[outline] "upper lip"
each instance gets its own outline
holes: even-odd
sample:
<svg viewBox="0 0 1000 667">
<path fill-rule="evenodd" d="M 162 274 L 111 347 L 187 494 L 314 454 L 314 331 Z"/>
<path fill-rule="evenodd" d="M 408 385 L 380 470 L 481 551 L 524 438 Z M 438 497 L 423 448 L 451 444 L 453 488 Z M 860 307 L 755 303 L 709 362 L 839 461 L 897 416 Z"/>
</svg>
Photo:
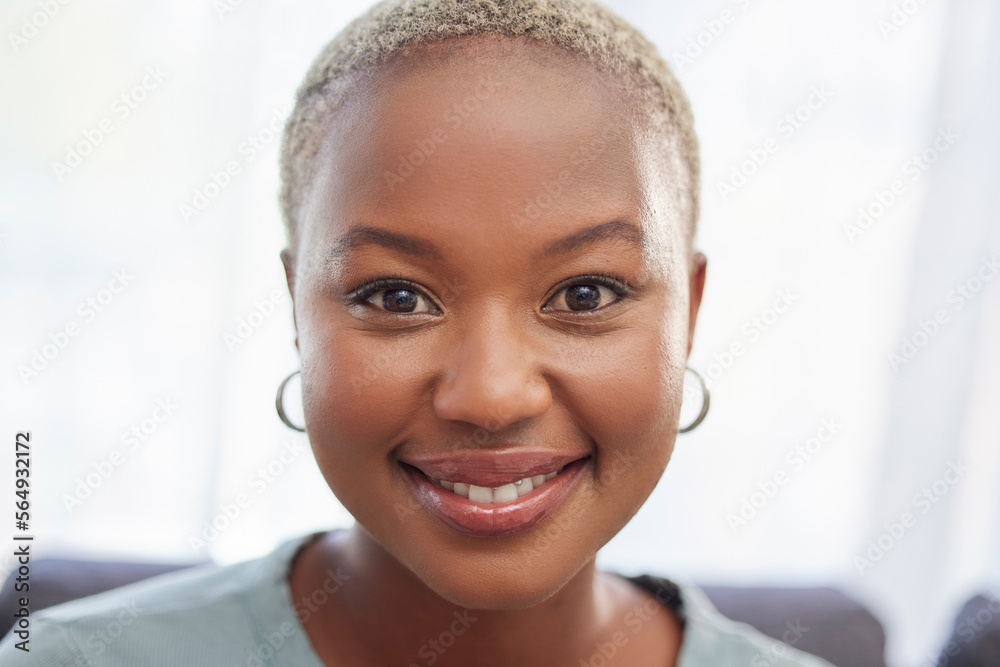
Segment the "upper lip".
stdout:
<svg viewBox="0 0 1000 667">
<path fill-rule="evenodd" d="M 496 450 L 481 449 L 435 453 L 400 455 L 399 460 L 416 468 L 428 476 L 440 480 L 466 483 L 487 487 L 498 487 L 528 477 L 547 474 L 577 460 L 588 457 L 590 453 L 577 451 L 572 452 L 535 449 L 518 449 Z"/>
</svg>

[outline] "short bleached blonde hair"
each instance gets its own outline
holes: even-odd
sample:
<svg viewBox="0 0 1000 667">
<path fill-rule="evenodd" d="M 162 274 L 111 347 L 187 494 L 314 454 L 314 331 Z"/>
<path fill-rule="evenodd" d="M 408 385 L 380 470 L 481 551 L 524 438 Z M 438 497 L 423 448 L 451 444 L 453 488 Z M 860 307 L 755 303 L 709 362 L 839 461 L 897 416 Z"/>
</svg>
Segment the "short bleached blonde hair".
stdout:
<svg viewBox="0 0 1000 667">
<path fill-rule="evenodd" d="M 297 90 L 295 106 L 285 126 L 281 149 L 281 204 L 290 253 L 296 254 L 298 217 L 305 189 L 316 173 L 316 158 L 325 137 L 324 128 L 358 83 L 359 76 L 405 50 L 458 37 L 493 36 L 519 37 L 557 47 L 583 58 L 600 70 L 618 75 L 640 98 L 641 105 L 660 132 L 665 161 L 682 166 L 677 176 L 686 177 L 673 194 L 688 221 L 687 238 L 692 241 L 699 212 L 699 155 L 689 102 L 671 71 L 652 44 L 638 30 L 594 0 L 382 0 L 350 23 L 320 51 Z"/>
</svg>

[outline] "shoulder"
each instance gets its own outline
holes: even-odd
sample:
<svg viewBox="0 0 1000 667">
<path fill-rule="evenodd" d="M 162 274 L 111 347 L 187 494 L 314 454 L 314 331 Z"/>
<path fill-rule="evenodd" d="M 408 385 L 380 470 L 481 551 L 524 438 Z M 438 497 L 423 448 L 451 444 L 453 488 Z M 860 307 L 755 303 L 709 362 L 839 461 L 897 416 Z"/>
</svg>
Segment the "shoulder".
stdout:
<svg viewBox="0 0 1000 667">
<path fill-rule="evenodd" d="M 166 664 L 228 664 L 242 661 L 270 632 L 289 636 L 296 630 L 284 576 L 289 562 L 303 542 L 301 538 L 286 542 L 265 557 L 225 566 L 205 565 L 171 573 L 32 613 L 28 646 L 18 646 L 20 639 L 11 632 L 0 644 L 0 664 L 9 665 L 102 667 L 106 665 Z"/>
<path fill-rule="evenodd" d="M 629 577 L 636 583 L 657 595 L 657 599 L 675 609 L 684 620 L 684 635 L 677 667 L 705 667 L 711 665 L 746 665 L 750 667 L 834 667 L 831 663 L 767 636 L 748 624 L 734 621 L 722 615 L 703 592 L 691 582 L 679 582 L 651 575 Z"/>
</svg>

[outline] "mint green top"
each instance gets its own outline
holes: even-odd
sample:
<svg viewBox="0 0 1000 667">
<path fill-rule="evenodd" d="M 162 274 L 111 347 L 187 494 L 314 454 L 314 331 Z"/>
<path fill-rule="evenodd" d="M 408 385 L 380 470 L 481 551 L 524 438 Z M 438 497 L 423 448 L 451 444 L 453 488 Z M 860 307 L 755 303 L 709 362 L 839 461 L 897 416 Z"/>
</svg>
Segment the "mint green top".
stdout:
<svg viewBox="0 0 1000 667">
<path fill-rule="evenodd" d="M 264 557 L 227 566 L 207 565 L 174 572 L 31 614 L 29 653 L 14 647 L 18 639 L 10 632 L 0 645 L 0 665 L 7 667 L 126 667 L 147 666 L 278 667 L 325 667 L 312 647 L 294 607 L 288 577 L 293 556 L 314 536 L 308 535 L 289 540 Z M 720 614 L 702 592 L 690 584 L 678 584 L 685 627 L 678 667 L 760 666 L 765 667 L 832 667 L 830 663 L 774 641 L 745 624 L 733 622 Z M 414 656 L 414 665 L 430 665 L 435 654 L 429 650 Z"/>
</svg>

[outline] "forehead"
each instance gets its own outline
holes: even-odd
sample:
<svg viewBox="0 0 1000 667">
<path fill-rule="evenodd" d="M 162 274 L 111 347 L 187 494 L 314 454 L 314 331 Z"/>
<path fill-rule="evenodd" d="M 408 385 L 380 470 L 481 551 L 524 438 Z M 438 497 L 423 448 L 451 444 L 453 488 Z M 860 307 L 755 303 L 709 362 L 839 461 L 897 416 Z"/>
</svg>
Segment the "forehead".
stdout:
<svg viewBox="0 0 1000 667">
<path fill-rule="evenodd" d="M 375 69 L 330 125 L 307 208 L 302 236 L 327 245 L 361 223 L 434 238 L 459 248 L 482 243 L 499 252 L 536 248 L 566 233 L 614 220 L 630 222 L 640 231 L 644 245 L 657 230 L 647 215 L 652 206 L 648 129 L 621 81 L 562 49 L 520 40 L 479 39 L 424 46 Z"/>
</svg>

